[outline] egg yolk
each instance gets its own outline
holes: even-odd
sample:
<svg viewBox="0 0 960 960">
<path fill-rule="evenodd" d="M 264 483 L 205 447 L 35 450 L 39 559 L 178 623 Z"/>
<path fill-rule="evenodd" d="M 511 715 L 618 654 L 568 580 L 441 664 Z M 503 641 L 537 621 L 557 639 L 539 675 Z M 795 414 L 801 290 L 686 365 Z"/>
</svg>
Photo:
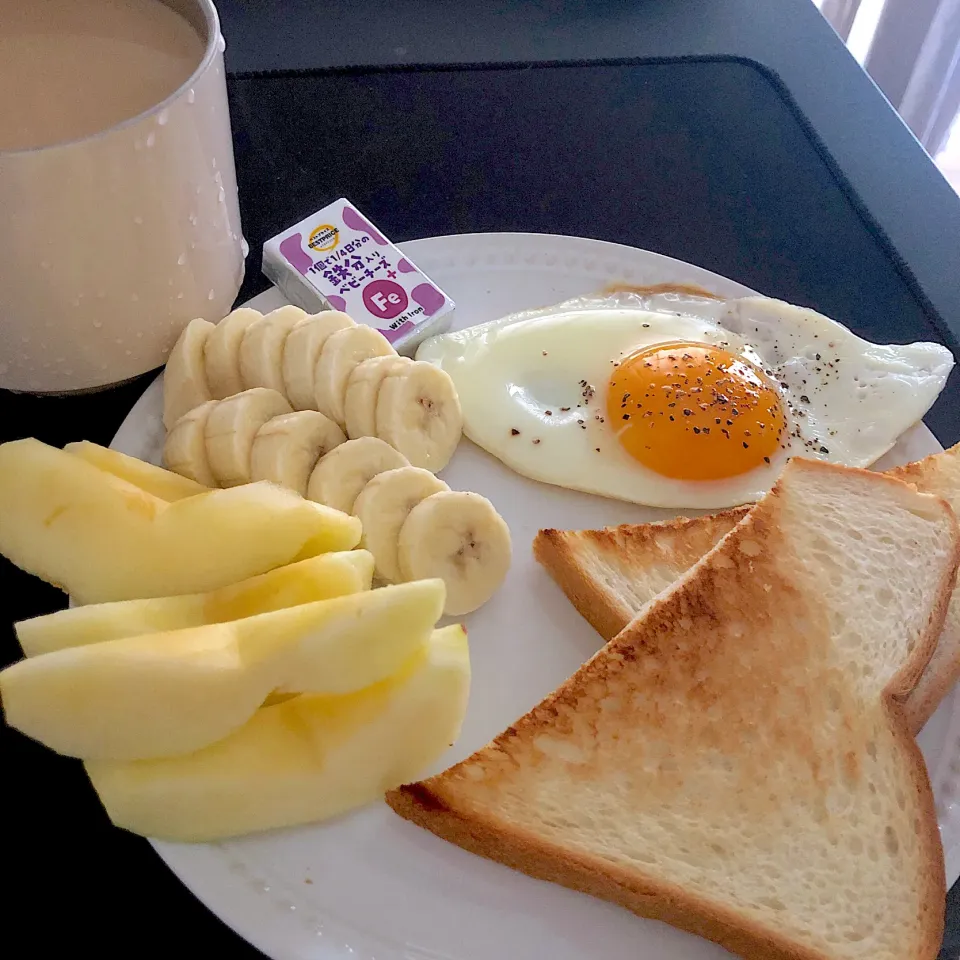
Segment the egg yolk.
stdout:
<svg viewBox="0 0 960 960">
<path fill-rule="evenodd" d="M 783 438 L 786 420 L 778 391 L 754 364 L 727 350 L 703 344 L 678 342 L 658 344 L 626 356 L 616 367 L 609 381 L 606 400 L 607 422 L 614 429 L 623 448 L 639 463 L 665 477 L 686 480 L 716 480 L 741 475 L 770 462 Z"/>
</svg>

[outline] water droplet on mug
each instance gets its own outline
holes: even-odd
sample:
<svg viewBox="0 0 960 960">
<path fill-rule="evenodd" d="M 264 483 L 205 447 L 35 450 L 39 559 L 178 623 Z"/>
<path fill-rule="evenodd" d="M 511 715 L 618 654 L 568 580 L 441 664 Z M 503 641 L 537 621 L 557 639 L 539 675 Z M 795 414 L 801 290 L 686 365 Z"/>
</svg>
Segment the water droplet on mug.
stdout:
<svg viewBox="0 0 960 960">
<path fill-rule="evenodd" d="M 207 296 L 207 299 L 212 301 L 214 299 L 215 295 L 215 291 L 212 289 L 210 289 Z"/>
<path fill-rule="evenodd" d="M 143 218 L 140 216 L 136 216 L 134 219 L 134 224 L 137 225 L 142 225 L 143 223 Z"/>
<path fill-rule="evenodd" d="M 165 108 L 161 110 L 157 117 L 157 121 L 158 125 L 163 126 L 167 124 L 169 120 L 169 110 Z"/>
<path fill-rule="evenodd" d="M 186 253 L 180 253 L 182 254 L 178 257 L 177 264 L 181 266 L 185 265 L 186 261 Z"/>
<path fill-rule="evenodd" d="M 154 132 L 151 132 L 146 139 L 146 146 L 149 148 L 155 144 L 156 140 L 156 136 Z"/>
<path fill-rule="evenodd" d="M 196 97 L 195 91 L 192 87 L 187 94 L 187 103 L 191 104 L 195 103 Z"/>
</svg>

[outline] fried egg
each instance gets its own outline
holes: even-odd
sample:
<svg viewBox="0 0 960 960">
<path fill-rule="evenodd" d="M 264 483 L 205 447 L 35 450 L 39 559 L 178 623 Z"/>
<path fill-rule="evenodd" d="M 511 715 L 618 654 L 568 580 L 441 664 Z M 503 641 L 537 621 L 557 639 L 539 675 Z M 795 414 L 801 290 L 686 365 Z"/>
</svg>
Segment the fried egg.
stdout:
<svg viewBox="0 0 960 960">
<path fill-rule="evenodd" d="M 943 387 L 954 361 L 948 349 L 933 343 L 885 346 L 866 342 L 838 323 L 811 310 L 758 296 L 726 301 L 683 294 L 618 295 L 569 301 L 552 308 L 513 315 L 425 341 L 416 356 L 448 371 L 458 390 L 467 437 L 519 473 L 550 484 L 652 506 L 713 509 L 755 501 L 772 486 L 789 456 L 799 455 L 855 466 L 869 466 L 892 446 L 901 433 L 922 418 Z"/>
</svg>

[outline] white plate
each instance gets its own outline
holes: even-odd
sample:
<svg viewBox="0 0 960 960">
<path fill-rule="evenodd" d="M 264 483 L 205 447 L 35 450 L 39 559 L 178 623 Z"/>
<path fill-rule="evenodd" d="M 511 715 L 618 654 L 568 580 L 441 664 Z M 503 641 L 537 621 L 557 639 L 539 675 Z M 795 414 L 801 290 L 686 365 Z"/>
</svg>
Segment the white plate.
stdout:
<svg viewBox="0 0 960 960">
<path fill-rule="evenodd" d="M 609 904 L 528 877 L 465 852 L 398 818 L 382 803 L 331 822 L 208 845 L 153 844 L 161 856 L 190 889 L 225 922 L 274 960 L 576 960 L 589 956 L 597 960 L 718 958 L 728 955 L 721 948 L 657 922 L 642 920 Z M 443 476 L 453 488 L 475 490 L 491 498 L 509 523 L 516 548 L 509 580 L 491 602 L 468 618 L 473 672 L 471 702 L 461 738 L 436 767 L 440 770 L 481 746 L 575 671 L 599 647 L 598 638 L 531 557 L 530 544 L 539 527 L 586 527 L 663 518 L 667 513 L 526 481 L 465 440 Z M 455 327 L 464 327 L 515 311 L 557 302 L 619 281 L 641 285 L 664 282 L 696 283 L 726 297 L 749 294 L 748 288 L 693 266 L 641 250 L 592 240 L 529 234 L 487 234 L 432 238 L 401 244 L 402 249 L 457 302 Z M 936 791 L 950 883 L 960 874 L 960 690 L 952 692 L 919 738 Z M 158 463 L 162 441 L 160 380 L 147 390 L 117 433 L 115 448 Z M 881 465 L 905 462 L 941 449 L 922 424 L 903 438 Z M 250 302 L 264 311 L 284 302 L 273 289 Z"/>
</svg>

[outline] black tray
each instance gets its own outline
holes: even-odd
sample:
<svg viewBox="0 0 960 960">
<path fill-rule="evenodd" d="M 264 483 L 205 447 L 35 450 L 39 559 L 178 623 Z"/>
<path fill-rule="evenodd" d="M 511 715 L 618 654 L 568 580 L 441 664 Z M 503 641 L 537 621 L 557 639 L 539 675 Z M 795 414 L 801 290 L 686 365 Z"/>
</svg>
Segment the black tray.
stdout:
<svg viewBox="0 0 960 960">
<path fill-rule="evenodd" d="M 631 244 L 700 264 L 766 293 L 816 307 L 876 341 L 938 340 L 958 353 L 957 336 L 929 302 L 775 78 L 751 62 L 730 57 L 497 67 L 376 69 L 230 76 L 229 80 L 244 229 L 252 249 L 241 301 L 267 286 L 258 271 L 261 242 L 339 195 L 349 196 L 395 240 L 471 231 L 514 230 L 574 234 Z M 128 929 L 149 930 L 152 946 L 162 954 L 259 957 L 194 900 L 141 839 L 111 828 L 78 762 L 65 760 L 3 727 L 0 748 L 5 758 L 9 871 L 18 879 L 3 902 L 7 918 L 43 957 L 96 943 L 103 958 L 129 953 Z M 32 434 L 56 445 L 83 437 L 107 444 L 152 375 L 99 395 L 61 399 L 0 395 L 0 440 Z M 0 588 L 7 622 L 63 607 L 64 595 L 0 561 Z M 927 420 L 945 446 L 960 439 L 956 374 Z M 952 890 L 943 958 L 957 956 L 960 883 Z M 9 627 L 2 635 L 2 663 L 14 661 L 20 653 Z"/>
</svg>

